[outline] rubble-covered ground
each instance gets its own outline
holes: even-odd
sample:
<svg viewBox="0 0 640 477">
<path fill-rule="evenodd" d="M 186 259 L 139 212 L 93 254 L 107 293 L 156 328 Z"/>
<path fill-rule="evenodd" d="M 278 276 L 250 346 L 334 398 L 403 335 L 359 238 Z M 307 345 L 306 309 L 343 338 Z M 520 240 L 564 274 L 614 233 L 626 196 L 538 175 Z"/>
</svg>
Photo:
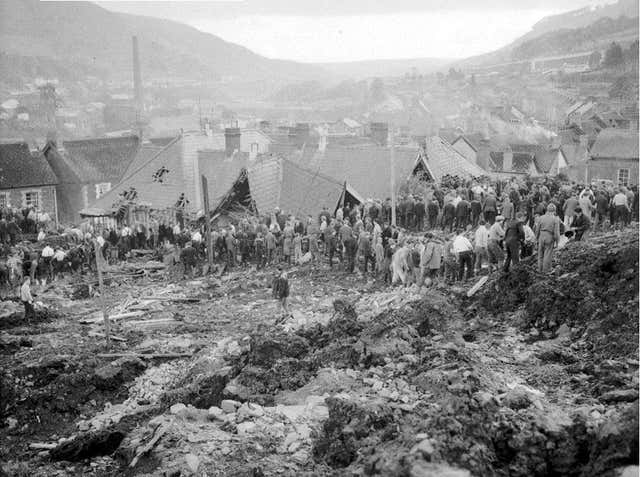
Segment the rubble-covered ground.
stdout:
<svg viewBox="0 0 640 477">
<path fill-rule="evenodd" d="M 532 261 L 516 267 L 509 276 L 495 275 L 471 298 L 465 294 L 475 282 L 419 289 L 385 286 L 371 278 L 320 268 L 293 268 L 290 274 L 292 315 L 281 324 L 269 288 L 271 271 L 240 270 L 224 275 L 180 281 L 175 274 L 158 272 L 113 274 L 105 293 L 115 340 L 106 346 L 99 301 L 72 277 L 35 291 L 42 304 L 37 322 L 25 326 L 17 303 L 2 301 L 0 311 L 0 461 L 5 475 L 161 476 L 364 475 L 411 476 L 638 476 L 638 233 L 624 232 L 593 237 L 557 252 L 553 275 L 539 276 Z"/>
</svg>

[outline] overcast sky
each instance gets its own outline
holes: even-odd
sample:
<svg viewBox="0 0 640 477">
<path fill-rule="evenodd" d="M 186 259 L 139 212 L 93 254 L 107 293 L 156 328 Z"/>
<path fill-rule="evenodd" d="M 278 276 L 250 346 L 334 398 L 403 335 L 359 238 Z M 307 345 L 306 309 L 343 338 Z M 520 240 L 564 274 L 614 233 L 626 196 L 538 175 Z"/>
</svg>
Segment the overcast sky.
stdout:
<svg viewBox="0 0 640 477">
<path fill-rule="evenodd" d="M 425 57 L 459 58 L 487 52 L 502 46 L 528 31 L 536 22 L 545 16 L 587 6 L 612 2 L 608 0 L 253 0 L 214 1 L 197 2 L 117 1 L 101 1 L 96 3 L 111 10 L 170 19 L 183 22 L 269 57 L 311 62 L 323 62 Z"/>
</svg>

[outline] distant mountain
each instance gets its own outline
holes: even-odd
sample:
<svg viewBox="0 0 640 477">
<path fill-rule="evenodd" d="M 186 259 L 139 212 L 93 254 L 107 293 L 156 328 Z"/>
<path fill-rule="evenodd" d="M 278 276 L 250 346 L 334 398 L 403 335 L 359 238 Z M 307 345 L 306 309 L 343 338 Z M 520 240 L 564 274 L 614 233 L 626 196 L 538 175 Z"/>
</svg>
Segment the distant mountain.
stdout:
<svg viewBox="0 0 640 477">
<path fill-rule="evenodd" d="M 200 80 L 230 77 L 243 81 L 279 79 L 290 81 L 315 77 L 324 72 L 315 66 L 288 61 L 270 59 L 256 54 L 245 48 L 183 24 L 167 20 L 112 12 L 88 2 L 40 2 L 36 0 L 0 0 L 0 81 L 13 79 L 23 71 L 25 75 L 58 73 L 70 75 L 92 73 L 114 79 L 130 79 L 132 75 L 131 36 L 138 36 L 143 75 L 146 79 L 168 77 Z"/>
<path fill-rule="evenodd" d="M 443 68 L 454 60 L 443 58 L 414 58 L 412 59 L 389 59 L 347 62 L 323 63 L 319 64 L 323 69 L 340 78 L 347 78 L 358 79 L 376 77 L 400 76 L 414 71 L 418 74 L 429 74 Z"/>
<path fill-rule="evenodd" d="M 542 35 L 546 33 L 563 29 L 574 29 L 584 27 L 593 23 L 603 18 L 609 18 L 616 19 L 621 16 L 632 18 L 638 17 L 639 13 L 639 5 L 638 0 L 618 0 L 617 2 L 598 6 L 584 8 L 564 13 L 546 17 L 541 20 L 533 26 L 531 31 L 523 36 L 520 40 L 525 41 Z"/>
<path fill-rule="evenodd" d="M 456 66 L 466 67 L 475 66 L 485 66 L 540 57 L 585 52 L 604 48 L 613 41 L 629 43 L 638 38 L 638 15 L 639 7 L 638 0 L 619 0 L 615 3 L 592 8 L 585 8 L 543 18 L 533 26 L 532 30 L 501 49 L 488 53 L 468 58 L 456 63 Z"/>
</svg>

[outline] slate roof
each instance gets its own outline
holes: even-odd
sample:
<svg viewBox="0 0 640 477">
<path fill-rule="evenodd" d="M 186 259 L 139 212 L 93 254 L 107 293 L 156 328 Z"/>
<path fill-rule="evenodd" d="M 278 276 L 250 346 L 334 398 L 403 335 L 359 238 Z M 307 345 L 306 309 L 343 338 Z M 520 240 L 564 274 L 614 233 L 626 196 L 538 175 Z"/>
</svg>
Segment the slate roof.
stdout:
<svg viewBox="0 0 640 477">
<path fill-rule="evenodd" d="M 226 157 L 225 150 L 202 150 L 198 152 L 198 162 L 200 174 L 207 177 L 208 186 L 209 204 L 212 211 L 224 196 L 231 188 L 238 177 L 241 170 L 249 165 L 249 153 L 237 153 L 231 157 Z"/>
<path fill-rule="evenodd" d="M 473 150 L 477 152 L 479 148 L 480 144 L 484 137 L 482 133 L 470 133 L 468 134 L 460 135 L 450 144 L 453 144 L 461 140 L 466 142 Z"/>
<path fill-rule="evenodd" d="M 364 198 L 384 198 L 390 196 L 390 148 L 373 145 L 369 146 L 363 145 L 355 147 L 333 146 L 329 143 L 324 151 L 308 148 L 301 152 L 296 152 L 286 157 L 304 168 L 331 178 L 341 183 L 345 181 Z M 395 168 L 396 190 L 411 175 L 415 167 L 419 151 L 418 147 L 395 147 Z"/>
<path fill-rule="evenodd" d="M 498 172 L 514 172 L 525 173 L 529 171 L 531 165 L 534 160 L 534 156 L 527 153 L 512 153 L 512 169 L 509 171 L 504 171 L 504 152 L 500 151 L 493 151 L 489 153 L 492 162 L 491 167 L 492 170 Z"/>
<path fill-rule="evenodd" d="M 163 148 L 144 146 L 140 148 L 120 182 L 113 186 L 111 190 L 95 201 L 90 207 L 110 211 L 119 199 L 119 195 L 133 187 L 138 192 L 138 202 L 145 205 L 149 205 L 155 209 L 164 209 L 173 207 L 181 193 L 185 192 L 185 182 L 182 165 L 182 140 L 179 136 L 171 143 Z M 154 179 L 154 174 L 163 167 L 168 169 L 161 182 Z"/>
<path fill-rule="evenodd" d="M 343 183 L 315 171 L 308 170 L 289 160 L 279 157 L 272 157 L 259 162 L 248 169 L 249 186 L 252 198 L 255 202 L 258 212 L 262 214 L 271 213 L 278 206 L 284 213 L 290 213 L 300 218 L 316 214 L 321 207 L 326 206 L 331 210 L 335 208 L 342 194 L 344 187 Z"/>
<path fill-rule="evenodd" d="M 578 144 L 563 144 L 561 148 L 569 166 L 576 165 L 581 163 L 587 160 L 588 156 L 588 150 L 586 145 Z"/>
<path fill-rule="evenodd" d="M 550 149 L 537 152 L 534 159 L 537 170 L 542 173 L 549 173 L 554 165 L 555 165 L 558 152 L 561 152 L 559 148 L 554 148 Z"/>
<path fill-rule="evenodd" d="M 631 130 L 624 130 L 612 128 L 608 128 L 601 131 L 597 137 L 595 142 L 591 150 L 591 155 L 593 159 L 602 158 L 609 158 L 632 159 L 638 160 L 639 156 L 638 133 Z"/>
<path fill-rule="evenodd" d="M 109 182 L 114 183 L 119 182 L 136 155 L 140 146 L 138 136 L 90 139 L 67 141 L 63 142 L 64 152 L 48 159 L 52 161 L 62 183 L 90 183 Z"/>
<path fill-rule="evenodd" d="M 439 181 L 444 175 L 455 175 L 468 178 L 482 176 L 486 172 L 480 167 L 466 159 L 447 142 L 438 136 L 427 137 L 425 143 L 424 156 L 427 166 L 435 181 Z"/>
<path fill-rule="evenodd" d="M 0 144 L 0 189 L 5 189 L 31 187 L 37 186 L 56 185 L 59 181 L 42 153 L 32 154 L 27 144 L 23 142 L 20 143 Z"/>
</svg>

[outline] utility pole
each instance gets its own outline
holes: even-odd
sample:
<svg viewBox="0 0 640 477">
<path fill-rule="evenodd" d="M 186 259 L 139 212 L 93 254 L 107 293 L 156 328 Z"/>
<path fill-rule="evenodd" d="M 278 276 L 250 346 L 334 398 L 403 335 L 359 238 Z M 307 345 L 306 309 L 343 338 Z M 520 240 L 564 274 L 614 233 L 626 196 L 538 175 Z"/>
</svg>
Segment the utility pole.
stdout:
<svg viewBox="0 0 640 477">
<path fill-rule="evenodd" d="M 390 153 L 390 164 L 391 198 L 391 223 L 394 227 L 396 224 L 396 204 L 395 181 L 395 153 L 394 134 L 392 129 L 390 135 L 390 144 L 391 148 Z"/>
<path fill-rule="evenodd" d="M 208 182 L 207 178 L 203 175 L 201 175 L 202 189 L 204 207 L 205 223 L 205 231 L 207 247 L 207 256 L 208 260 L 209 270 L 211 270 L 213 266 L 213 249 L 211 229 L 210 218 L 209 200 L 208 191 Z"/>
<path fill-rule="evenodd" d="M 100 303 L 102 311 L 103 318 L 105 330 L 105 334 L 107 345 L 110 345 L 110 322 L 106 306 L 104 291 L 102 271 L 102 263 L 103 259 L 101 251 L 101 247 L 97 240 L 93 241 L 95 252 L 96 266 L 97 270 L 100 298 Z"/>
</svg>

